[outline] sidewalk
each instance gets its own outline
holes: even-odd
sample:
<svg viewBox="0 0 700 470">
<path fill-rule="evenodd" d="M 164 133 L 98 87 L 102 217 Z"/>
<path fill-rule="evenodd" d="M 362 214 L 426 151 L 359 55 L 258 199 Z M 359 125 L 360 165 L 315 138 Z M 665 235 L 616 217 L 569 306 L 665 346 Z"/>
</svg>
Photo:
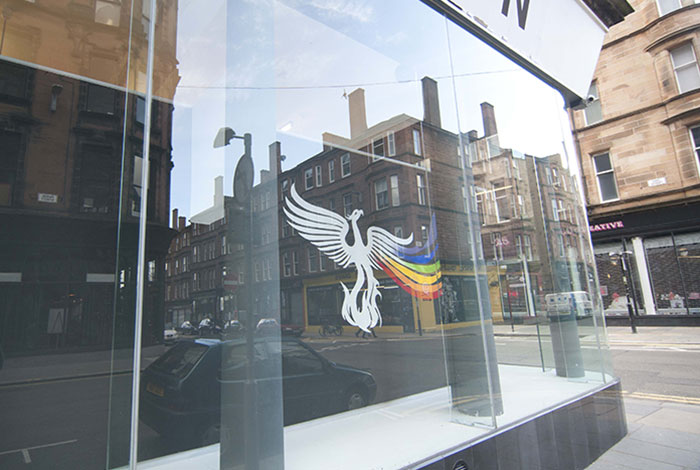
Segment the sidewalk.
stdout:
<svg viewBox="0 0 700 470">
<path fill-rule="evenodd" d="M 0 371 L 0 386 L 71 379 L 85 377 L 107 376 L 111 373 L 122 374 L 131 372 L 133 363 L 133 351 L 128 349 L 114 351 L 114 359 L 110 350 L 75 353 L 62 353 L 50 355 L 39 355 L 5 358 L 4 367 Z M 142 363 L 144 367 L 161 355 L 165 350 L 165 346 L 160 345 L 142 348 Z"/>
<path fill-rule="evenodd" d="M 700 470 L 700 406 L 666 402 L 625 398 L 624 401 L 628 426 L 628 435 L 591 465 L 586 470 Z"/>
</svg>

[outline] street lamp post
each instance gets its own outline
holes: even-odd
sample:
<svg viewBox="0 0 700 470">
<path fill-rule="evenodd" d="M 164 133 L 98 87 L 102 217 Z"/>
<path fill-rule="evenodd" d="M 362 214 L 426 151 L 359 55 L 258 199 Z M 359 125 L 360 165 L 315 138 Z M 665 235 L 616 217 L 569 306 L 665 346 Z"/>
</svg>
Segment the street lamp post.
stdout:
<svg viewBox="0 0 700 470">
<path fill-rule="evenodd" d="M 622 277 L 623 283 L 625 289 L 626 301 L 628 313 L 630 320 L 630 326 L 633 333 L 637 333 L 635 318 L 631 301 L 630 290 L 628 279 L 627 257 L 631 252 L 623 250 L 618 253 L 610 253 L 611 256 L 617 255 L 619 257 Z"/>
<path fill-rule="evenodd" d="M 223 147 L 229 144 L 232 139 L 240 139 L 244 141 L 244 155 L 239 159 L 234 173 L 233 190 L 235 205 L 241 209 L 245 222 L 242 227 L 244 232 L 243 239 L 245 241 L 244 262 L 246 301 L 246 358 L 243 420 L 244 424 L 244 434 L 243 438 L 245 465 L 246 469 L 255 470 L 259 469 L 259 435 L 257 419 L 258 409 L 255 373 L 255 331 L 253 307 L 254 301 L 252 285 L 253 275 L 252 271 L 253 221 L 252 200 L 251 196 L 254 178 L 254 165 L 252 159 L 252 134 L 246 133 L 242 136 L 237 136 L 231 128 L 226 127 L 219 130 L 214 142 L 215 148 Z M 229 461 L 230 457 L 235 459 L 235 455 L 226 456 L 223 447 L 229 447 L 235 450 L 234 442 L 222 442 L 221 468 L 234 468 L 236 463 Z M 231 433 L 221 432 L 221 440 L 230 439 L 241 439 Z M 222 395 L 222 415 L 227 404 L 228 396 L 224 388 Z M 222 416 L 221 430 L 224 428 L 225 421 Z M 222 358 L 222 366 L 226 359 Z"/>
</svg>

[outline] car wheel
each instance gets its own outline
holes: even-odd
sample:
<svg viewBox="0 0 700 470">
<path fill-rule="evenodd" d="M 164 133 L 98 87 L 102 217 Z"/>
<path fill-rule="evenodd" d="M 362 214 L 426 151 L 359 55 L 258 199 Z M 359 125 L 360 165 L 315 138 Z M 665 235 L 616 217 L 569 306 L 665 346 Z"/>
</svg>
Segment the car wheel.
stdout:
<svg viewBox="0 0 700 470">
<path fill-rule="evenodd" d="M 220 426 L 217 422 L 217 424 L 212 424 L 205 428 L 201 435 L 200 441 L 202 446 L 206 446 L 218 443 L 220 442 L 220 433 L 221 431 Z"/>
<path fill-rule="evenodd" d="M 352 388 L 346 395 L 344 403 L 344 408 L 347 410 L 352 410 L 364 407 L 368 404 L 366 393 L 362 390 L 358 388 Z"/>
</svg>

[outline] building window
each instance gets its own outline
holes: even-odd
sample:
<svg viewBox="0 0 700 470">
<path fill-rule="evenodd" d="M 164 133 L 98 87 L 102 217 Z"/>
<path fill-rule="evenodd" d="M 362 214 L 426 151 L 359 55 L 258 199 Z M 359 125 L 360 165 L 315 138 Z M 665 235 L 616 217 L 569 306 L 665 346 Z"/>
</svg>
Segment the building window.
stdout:
<svg viewBox="0 0 700 470">
<path fill-rule="evenodd" d="M 292 252 L 293 273 L 293 274 L 298 276 L 299 272 L 299 263 L 297 250 Z"/>
<path fill-rule="evenodd" d="M 329 200 L 329 210 L 335 212 L 335 199 L 331 198 Z"/>
<path fill-rule="evenodd" d="M 254 274 L 256 283 L 257 281 L 258 283 L 261 279 L 262 273 L 262 268 L 260 263 L 255 263 Z"/>
<path fill-rule="evenodd" d="M 335 181 L 335 162 L 336 161 L 332 160 L 328 162 L 328 164 L 329 182 L 331 183 Z"/>
<path fill-rule="evenodd" d="M 545 167 L 545 171 L 546 181 L 547 185 L 552 185 L 552 176 L 550 167 Z"/>
<path fill-rule="evenodd" d="M 589 98 L 590 97 L 594 99 L 589 103 L 587 105 L 584 111 L 585 119 L 587 126 L 598 122 L 602 120 L 602 109 L 598 91 L 597 85 L 594 81 L 590 86 L 588 93 Z"/>
<path fill-rule="evenodd" d="M 418 200 L 419 205 L 426 205 L 427 201 L 426 189 L 425 182 L 425 177 L 421 174 L 416 174 L 417 178 Z"/>
<path fill-rule="evenodd" d="M 383 178 L 375 182 L 375 195 L 376 209 L 379 210 L 389 207 L 387 182 L 385 178 Z"/>
<path fill-rule="evenodd" d="M 530 235 L 524 235 L 525 253 L 527 258 L 530 262 L 533 258 L 532 253 L 532 246 L 531 239 Z"/>
<path fill-rule="evenodd" d="M 226 255 L 227 254 L 227 250 L 226 235 L 222 235 L 221 240 L 221 253 L 222 255 Z"/>
<path fill-rule="evenodd" d="M 351 174 L 350 153 L 346 153 L 341 156 L 341 175 L 342 177 L 346 177 L 350 175 Z"/>
<path fill-rule="evenodd" d="M 352 194 L 350 193 L 343 195 L 343 201 L 344 213 L 345 217 L 349 217 L 352 212 L 353 209 Z"/>
<path fill-rule="evenodd" d="M 413 146 L 414 154 L 421 156 L 422 154 L 422 150 L 421 135 L 419 130 L 418 129 L 414 129 L 412 133 L 413 137 Z"/>
<path fill-rule="evenodd" d="M 398 180 L 398 175 L 390 175 L 391 201 L 391 205 L 395 207 L 400 205 L 399 189 Z"/>
<path fill-rule="evenodd" d="M 379 138 L 379 139 L 374 140 L 372 144 L 372 152 L 374 156 L 381 156 L 381 157 L 385 156 L 384 144 L 384 140 L 383 138 Z M 377 159 L 373 158 L 373 161 Z"/>
<path fill-rule="evenodd" d="M 524 199 L 521 195 L 517 195 L 516 199 L 518 207 L 518 214 L 521 218 L 522 217 L 526 216 L 525 211 L 524 203 Z"/>
<path fill-rule="evenodd" d="M 551 199 L 552 212 L 552 216 L 554 221 L 558 221 L 560 220 L 559 215 L 557 203 L 557 199 Z"/>
<path fill-rule="evenodd" d="M 86 110 L 89 112 L 111 115 L 115 115 L 115 90 L 105 87 L 92 84 L 88 85 L 87 93 Z"/>
<path fill-rule="evenodd" d="M 0 97 L 7 98 L 26 99 L 28 96 L 28 90 L 27 85 L 29 73 L 27 68 L 8 63 L 2 63 L 0 66 Z"/>
<path fill-rule="evenodd" d="M 387 135 L 387 155 L 390 156 L 396 156 L 395 136 L 394 132 L 388 132 Z"/>
<path fill-rule="evenodd" d="M 493 189 L 493 194 L 495 202 L 496 214 L 497 223 L 504 222 L 510 220 L 512 216 L 511 202 L 506 188 L 500 183 L 498 184 L 494 184 Z"/>
<path fill-rule="evenodd" d="M 694 0 L 658 0 L 658 4 L 660 16 L 665 15 L 682 7 L 692 5 L 697 2 Z"/>
<path fill-rule="evenodd" d="M 504 260 L 503 245 L 505 244 L 501 232 L 495 232 L 491 234 L 491 241 L 494 248 L 494 259 L 499 260 Z"/>
<path fill-rule="evenodd" d="M 265 260 L 264 259 L 264 264 L 265 274 L 268 280 L 272 280 L 273 279 L 272 274 L 272 264 L 270 259 L 269 258 Z"/>
<path fill-rule="evenodd" d="M 313 169 L 309 169 L 305 170 L 305 189 L 308 190 L 314 187 L 314 182 Z"/>
<path fill-rule="evenodd" d="M 421 237 L 420 246 L 421 246 L 425 245 L 428 241 L 429 237 L 428 226 L 426 225 L 421 225 L 420 227 L 420 231 Z"/>
<path fill-rule="evenodd" d="M 96 0 L 95 5 L 95 22 L 111 26 L 119 26 L 120 20 L 121 1 L 112 1 Z"/>
<path fill-rule="evenodd" d="M 315 168 L 316 184 L 317 187 L 321 187 L 322 185 L 322 167 L 319 165 L 318 164 Z"/>
<path fill-rule="evenodd" d="M 696 163 L 698 167 L 698 172 L 700 175 L 700 126 L 695 127 L 690 129 L 693 142 L 696 158 Z"/>
<path fill-rule="evenodd" d="M 291 274 L 291 265 L 289 253 L 284 253 L 283 256 L 283 273 L 285 277 L 289 277 Z"/>
<path fill-rule="evenodd" d="M 565 240 L 563 235 L 559 234 L 558 235 L 558 254 L 561 258 L 565 256 Z"/>
<path fill-rule="evenodd" d="M 9 132 L 0 131 L 0 149 L 3 149 L 0 153 L 0 206 L 10 206 L 13 201 L 13 195 L 15 186 L 17 182 L 18 164 L 21 146 L 21 134 Z M 0 78 L 0 93 L 2 89 L 2 81 Z M 2 73 L 0 68 L 0 74 Z"/>
<path fill-rule="evenodd" d="M 609 153 L 593 156 L 596 175 L 598 183 L 599 191 L 601 202 L 610 201 L 618 199 L 618 191 L 615 179 L 614 170 L 611 163 Z"/>
<path fill-rule="evenodd" d="M 284 179 L 281 184 L 281 189 L 283 193 L 286 193 L 289 187 L 289 179 Z"/>
<path fill-rule="evenodd" d="M 395 226 L 393 230 L 394 235 L 399 238 L 403 238 L 403 230 L 402 226 Z"/>
<path fill-rule="evenodd" d="M 516 246 L 516 251 L 519 259 L 520 258 L 521 258 L 523 254 L 522 236 L 521 235 L 517 235 L 515 236 Z"/>
<path fill-rule="evenodd" d="M 325 271 L 326 269 L 326 263 L 325 258 L 320 251 L 321 250 L 318 250 L 319 268 L 320 271 Z"/>
<path fill-rule="evenodd" d="M 309 272 L 317 272 L 319 267 L 318 262 L 319 261 L 318 256 L 318 252 L 316 248 L 309 248 L 308 251 L 308 266 Z"/>
<path fill-rule="evenodd" d="M 679 89 L 679 93 L 683 93 L 690 90 L 700 88 L 700 74 L 695 53 L 691 43 L 687 43 L 670 51 L 673 66 Z"/>
</svg>

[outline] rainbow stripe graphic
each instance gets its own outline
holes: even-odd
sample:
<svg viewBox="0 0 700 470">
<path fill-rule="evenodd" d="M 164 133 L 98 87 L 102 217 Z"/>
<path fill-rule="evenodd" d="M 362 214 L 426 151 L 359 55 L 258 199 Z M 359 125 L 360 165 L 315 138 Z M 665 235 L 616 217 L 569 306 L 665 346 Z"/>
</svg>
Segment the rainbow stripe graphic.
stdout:
<svg viewBox="0 0 700 470">
<path fill-rule="evenodd" d="M 377 261 L 380 267 L 404 290 L 416 298 L 427 300 L 437 299 L 441 294 L 442 285 L 441 280 L 440 261 L 435 259 L 438 247 L 436 232 L 436 225 L 435 216 L 433 215 L 426 244 L 420 247 L 397 247 L 395 253 L 396 259 L 385 256 Z"/>
</svg>

